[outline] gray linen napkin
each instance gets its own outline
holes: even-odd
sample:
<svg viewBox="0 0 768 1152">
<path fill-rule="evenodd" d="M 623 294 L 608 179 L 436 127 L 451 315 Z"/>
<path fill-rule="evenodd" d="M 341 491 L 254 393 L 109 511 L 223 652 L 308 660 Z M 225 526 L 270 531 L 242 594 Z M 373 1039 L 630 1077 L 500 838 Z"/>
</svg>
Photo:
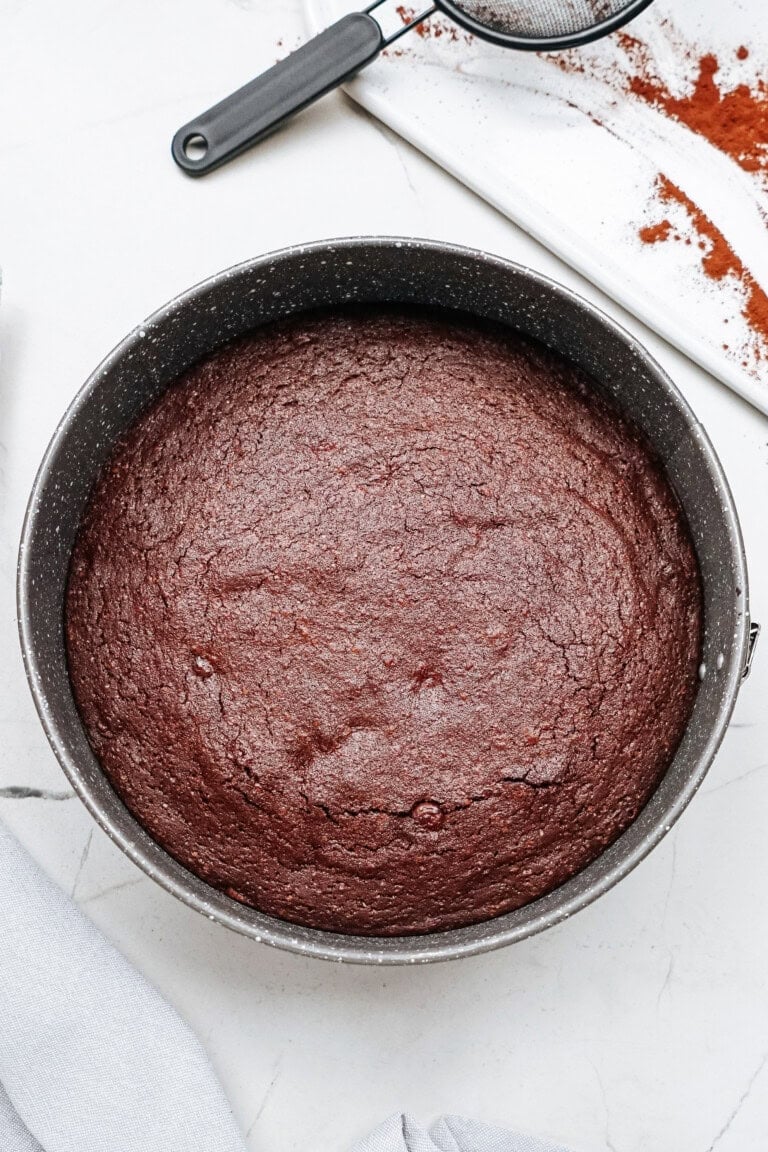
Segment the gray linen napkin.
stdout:
<svg viewBox="0 0 768 1152">
<path fill-rule="evenodd" d="M 0 824 L 0 1152 L 244 1152 L 244 1146 L 223 1093 L 198 1040 L 170 1006 L 106 940 L 71 901 L 45 877 L 8 831 Z M 426 1132 L 407 1116 L 393 1116 L 356 1147 L 355 1152 L 567 1152 L 562 1147 L 457 1117 L 445 1116 Z"/>
<path fill-rule="evenodd" d="M 462 1117 L 447 1115 L 435 1122 L 428 1132 L 419 1127 L 408 1115 L 391 1117 L 368 1137 L 356 1146 L 353 1152 L 568 1152 L 562 1146 L 520 1133 L 516 1133 Z"/>
<path fill-rule="evenodd" d="M 243 1152 L 244 1146 L 224 1096 L 199 1042 L 170 1006 L 109 943 L 65 895 L 45 877 L 7 831 L 0 826 L 0 1079 L 8 1099 L 0 1098 L 0 1147 L 51 1152 L 220 1152 Z"/>
</svg>

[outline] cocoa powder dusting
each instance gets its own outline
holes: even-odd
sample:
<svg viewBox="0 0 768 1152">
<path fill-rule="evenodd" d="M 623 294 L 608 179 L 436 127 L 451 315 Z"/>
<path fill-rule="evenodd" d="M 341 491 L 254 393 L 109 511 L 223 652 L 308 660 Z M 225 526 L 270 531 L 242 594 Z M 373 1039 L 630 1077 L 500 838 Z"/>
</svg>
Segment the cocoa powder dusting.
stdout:
<svg viewBox="0 0 768 1152">
<path fill-rule="evenodd" d="M 671 223 L 668 219 L 664 219 L 657 224 L 641 228 L 639 234 L 642 241 L 647 244 L 651 244 L 663 241 L 669 238 L 672 227 Z"/>
<path fill-rule="evenodd" d="M 742 314 L 760 343 L 755 352 L 760 359 L 768 353 L 768 296 L 735 252 L 723 234 L 713 222 L 687 194 L 661 173 L 657 181 L 657 190 L 660 202 L 666 205 L 678 205 L 684 209 L 698 238 L 702 252 L 701 265 L 708 278 L 716 282 L 731 276 L 741 287 L 746 295 Z M 672 224 L 667 218 L 657 224 L 640 229 L 639 236 L 643 243 L 651 244 L 668 240 L 672 234 Z M 673 239 L 681 239 L 677 234 Z"/>
<path fill-rule="evenodd" d="M 720 66 L 717 55 L 706 53 L 697 60 L 697 74 L 691 91 L 686 96 L 674 96 L 663 82 L 652 75 L 640 73 L 630 78 L 628 91 L 705 138 L 717 148 L 729 156 L 746 171 L 765 173 L 768 169 L 768 83 L 759 79 L 752 88 L 743 83 L 726 92 L 716 81 Z M 742 48 L 737 51 L 737 57 L 742 60 L 748 56 L 747 50 Z"/>
<path fill-rule="evenodd" d="M 444 37 L 451 42 L 457 42 L 460 38 L 459 30 L 452 24 L 434 18 L 427 22 L 421 22 L 414 27 L 414 31 L 423 39 L 440 39 Z M 417 10 L 400 4 L 395 10 L 404 25 L 411 25 L 417 16 Z"/>
</svg>

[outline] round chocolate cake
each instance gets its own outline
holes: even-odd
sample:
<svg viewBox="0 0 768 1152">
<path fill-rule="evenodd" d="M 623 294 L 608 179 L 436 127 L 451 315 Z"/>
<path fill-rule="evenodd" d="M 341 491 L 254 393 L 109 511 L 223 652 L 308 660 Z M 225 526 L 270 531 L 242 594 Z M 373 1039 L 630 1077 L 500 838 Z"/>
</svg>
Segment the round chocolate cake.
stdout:
<svg viewBox="0 0 768 1152">
<path fill-rule="evenodd" d="M 120 444 L 95 488 L 73 555 L 66 612 L 71 679 L 92 746 L 119 795 L 153 837 L 186 867 L 234 898 L 292 922 L 355 934 L 412 934 L 465 925 L 517 908 L 557 886 L 597 856 L 636 817 L 669 764 L 688 720 L 695 694 L 702 611 L 696 559 L 677 501 L 644 441 L 600 398 L 586 375 L 553 354 L 502 329 L 477 326 L 458 316 L 362 311 L 308 315 L 262 329 L 197 365 L 169 389 Z"/>
</svg>

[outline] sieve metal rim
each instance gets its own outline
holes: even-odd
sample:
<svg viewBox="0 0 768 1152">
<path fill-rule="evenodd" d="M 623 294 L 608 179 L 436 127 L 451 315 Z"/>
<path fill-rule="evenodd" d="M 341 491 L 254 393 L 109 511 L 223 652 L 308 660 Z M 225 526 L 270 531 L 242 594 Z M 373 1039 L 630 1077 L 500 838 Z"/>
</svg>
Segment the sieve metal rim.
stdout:
<svg viewBox="0 0 768 1152">
<path fill-rule="evenodd" d="M 535 52 L 548 51 L 560 51 L 584 45 L 609 34 L 632 20 L 651 4 L 654 0 L 630 0 L 619 12 L 579 32 L 552 37 L 523 36 L 506 33 L 496 30 L 466 14 L 454 0 L 434 0 L 437 8 L 467 31 L 481 39 L 503 47 Z"/>
</svg>

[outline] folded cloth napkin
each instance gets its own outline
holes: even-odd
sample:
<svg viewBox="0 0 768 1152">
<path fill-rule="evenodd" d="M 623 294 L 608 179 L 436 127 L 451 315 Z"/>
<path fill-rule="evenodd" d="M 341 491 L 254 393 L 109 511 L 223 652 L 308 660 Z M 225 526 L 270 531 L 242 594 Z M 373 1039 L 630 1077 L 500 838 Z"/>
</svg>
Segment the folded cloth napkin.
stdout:
<svg viewBox="0 0 768 1152">
<path fill-rule="evenodd" d="M 244 1146 L 224 1096 L 200 1044 L 171 1007 L 105 939 L 68 898 L 46 878 L 8 832 L 0 826 L 0 1080 L 6 1095 L 0 1098 L 0 1150 L 60 1152 L 243 1152 Z"/>
<path fill-rule="evenodd" d="M 353 1152 L 568 1152 L 563 1146 L 529 1136 L 461 1117 L 448 1115 L 435 1122 L 428 1132 L 419 1127 L 408 1115 L 391 1117 L 355 1148 Z"/>
<path fill-rule="evenodd" d="M 8 831 L 0 827 L 0 1152 L 245 1152 L 227 1101 L 200 1044 L 173 1009 L 105 939 L 72 902 L 46 878 Z M 355 1152 L 566 1152 L 553 1144 L 456 1117 L 443 1117 L 427 1133 L 406 1116 L 393 1116 L 356 1147 Z"/>
</svg>

